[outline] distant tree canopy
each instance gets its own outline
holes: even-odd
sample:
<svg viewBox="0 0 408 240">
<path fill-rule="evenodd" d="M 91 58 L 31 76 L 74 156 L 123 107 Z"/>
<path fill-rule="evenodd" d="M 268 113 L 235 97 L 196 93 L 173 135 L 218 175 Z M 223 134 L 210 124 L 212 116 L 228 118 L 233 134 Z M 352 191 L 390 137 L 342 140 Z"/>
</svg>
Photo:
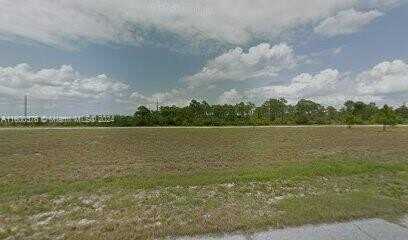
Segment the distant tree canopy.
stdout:
<svg viewBox="0 0 408 240">
<path fill-rule="evenodd" d="M 285 125 L 342 124 L 350 126 L 358 124 L 382 124 L 384 127 L 399 124 L 408 124 L 408 107 L 404 105 L 395 109 L 387 105 L 379 107 L 374 103 L 367 103 L 362 102 L 346 101 L 341 109 L 337 109 L 331 106 L 324 106 L 310 100 L 302 99 L 295 104 L 288 104 L 287 100 L 283 98 L 277 99 L 269 99 L 259 106 L 252 103 L 247 103 L 243 102 L 236 104 L 217 104 L 211 105 L 204 101 L 202 102 L 192 100 L 189 105 L 183 107 L 173 106 L 162 106 L 155 110 L 150 109 L 144 106 L 139 106 L 133 116 L 127 116 L 117 115 L 114 122 L 93 124 L 64 123 L 64 126 L 75 126 L 79 125 L 90 126 L 96 125 L 97 126 L 231 126 L 246 125 L 250 126 L 263 125 Z M 40 126 L 45 124 L 35 124 Z"/>
<path fill-rule="evenodd" d="M 404 105 L 396 109 L 386 105 L 380 108 L 374 103 L 367 103 L 362 102 L 346 101 L 341 109 L 337 109 L 332 106 L 324 106 L 310 100 L 302 99 L 294 105 L 288 104 L 287 100 L 283 98 L 277 99 L 270 99 L 266 101 L 261 105 L 257 107 L 254 103 L 222 104 L 224 105 L 217 104 L 211 105 L 204 101 L 200 102 L 192 100 L 189 105 L 184 107 L 170 106 L 161 107 L 157 110 L 150 110 L 145 107 L 139 107 L 134 116 L 134 126 L 215 126 L 238 125 L 291 125 L 298 124 L 302 125 L 325 124 L 343 124 L 351 126 L 358 124 L 381 124 L 385 126 L 399 124 L 408 123 L 408 107 Z"/>
</svg>

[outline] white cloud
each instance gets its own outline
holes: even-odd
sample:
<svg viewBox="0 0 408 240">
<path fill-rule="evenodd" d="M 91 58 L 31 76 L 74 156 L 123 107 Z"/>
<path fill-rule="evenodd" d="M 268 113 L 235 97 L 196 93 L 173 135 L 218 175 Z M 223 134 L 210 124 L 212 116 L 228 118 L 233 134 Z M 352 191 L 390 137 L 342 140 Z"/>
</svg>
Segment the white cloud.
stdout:
<svg viewBox="0 0 408 240">
<path fill-rule="evenodd" d="M 229 104 L 242 102 L 244 100 L 243 97 L 240 92 L 239 92 L 235 89 L 231 89 L 227 91 L 226 91 L 219 96 L 218 101 L 221 104 Z"/>
<path fill-rule="evenodd" d="M 336 15 L 328 18 L 323 21 L 317 26 L 314 29 L 315 32 L 322 35 L 330 37 L 354 33 L 358 31 L 365 26 L 369 24 L 374 20 L 384 14 L 376 10 L 365 12 L 360 12 L 353 9 L 348 10 L 342 11 Z"/>
<path fill-rule="evenodd" d="M 339 11 L 355 7 L 360 8 L 385 5 L 384 0 L 372 2 L 368 5 L 356 0 L 310 0 L 306 1 L 280 0 L 260 0 L 256 1 L 248 0 L 193 0 L 189 1 L 179 0 L 124 0 L 120 1 L 102 0 L 72 0 L 68 1 L 36 0 L 27 1 L 15 0 L 1 0 L 0 33 L 4 38 L 20 37 L 54 46 L 73 47 L 77 41 L 100 42 L 107 42 L 132 44 L 152 40 L 145 35 L 152 29 L 176 34 L 189 41 L 214 40 L 237 45 L 246 44 L 254 38 L 262 38 L 271 40 L 285 32 L 293 30 L 300 26 L 310 24 L 333 15 Z M 387 0 L 386 2 L 397 0 Z"/>
<path fill-rule="evenodd" d="M 334 54 L 332 55 L 337 55 L 341 53 L 342 53 L 343 49 L 342 47 L 337 47 L 339 48 L 335 48 L 332 53 Z"/>
<path fill-rule="evenodd" d="M 211 91 L 206 88 L 196 89 L 183 88 L 173 89 L 169 91 L 146 95 L 134 91 L 126 84 L 113 79 L 103 74 L 91 77 L 85 77 L 78 73 L 70 66 L 65 65 L 58 68 L 43 69 L 37 71 L 26 64 L 20 64 L 13 67 L 0 67 L 0 110 L 4 113 L 22 113 L 22 98 L 27 93 L 34 109 L 33 113 L 57 113 L 61 114 L 68 113 L 79 114 L 113 112 L 133 112 L 138 105 L 145 105 L 153 109 L 158 99 L 160 105 L 175 105 L 182 106 L 187 105 L 192 98 L 200 99 L 199 94 L 206 96 Z M 315 74 L 303 73 L 296 76 L 287 83 L 273 83 L 267 86 L 243 90 L 233 88 L 219 95 L 217 101 L 219 103 L 235 103 L 248 100 L 258 104 L 269 98 L 286 97 L 292 104 L 304 97 L 328 105 L 340 106 L 347 100 L 363 101 L 368 102 L 374 101 L 380 104 L 388 103 L 394 105 L 400 104 L 408 99 L 408 64 L 400 60 L 395 60 L 390 62 L 383 62 L 366 71 L 353 75 L 341 73 L 334 69 L 327 69 Z M 21 105 L 21 109 L 15 108 Z"/>
<path fill-rule="evenodd" d="M 405 94 L 408 98 L 408 65 L 403 61 L 399 60 L 395 60 L 391 62 L 383 62 L 375 66 L 371 69 L 358 75 L 357 78 L 358 85 L 358 89 L 362 94 L 377 95 L 388 95 Z"/>
<path fill-rule="evenodd" d="M 285 97 L 290 101 L 295 102 L 303 98 L 308 98 L 310 99 L 330 95 L 335 94 L 337 90 L 336 88 L 340 85 L 341 77 L 340 73 L 336 70 L 331 69 L 327 69 L 315 75 L 311 75 L 307 73 L 303 73 L 299 75 L 292 79 L 291 83 L 284 85 L 272 85 L 264 87 L 256 88 L 246 91 L 243 95 L 248 95 L 250 99 L 254 99 L 256 101 L 264 101 L 261 99 L 274 98 Z"/>
<path fill-rule="evenodd" d="M 290 102 L 294 103 L 303 98 L 313 100 L 323 104 L 338 106 L 342 105 L 347 100 L 361 101 L 368 102 L 376 102 L 380 104 L 385 104 L 398 105 L 408 100 L 408 64 L 400 60 L 395 60 L 391 62 L 383 62 L 364 72 L 357 74 L 353 77 L 348 74 L 340 74 L 338 70 L 328 69 L 322 71 L 314 75 L 303 73 L 295 77 L 287 84 L 277 84 L 240 91 L 233 89 L 222 94 L 220 98 L 225 102 L 235 102 L 234 99 L 246 97 L 251 101 L 259 104 L 269 98 L 275 98 L 284 97 Z"/>
<path fill-rule="evenodd" d="M 270 81 L 271 85 L 243 90 L 234 85 L 234 81 L 265 79 L 272 80 L 283 69 L 295 66 L 297 58 L 290 47 L 282 44 L 271 47 L 267 44 L 262 44 L 252 48 L 245 54 L 241 48 L 234 49 L 208 62 L 199 73 L 185 78 L 186 87 L 172 90 L 168 92 L 158 93 L 148 96 L 134 93 L 133 100 L 139 103 L 154 107 L 157 99 L 160 99 L 160 105 L 185 105 L 193 98 L 200 96 L 208 96 L 215 88 L 207 88 L 221 82 L 228 81 L 230 89 L 220 94 L 215 100 L 219 103 L 235 103 L 248 100 L 258 104 L 269 98 L 275 98 L 284 97 L 293 103 L 303 98 L 313 100 L 324 104 L 340 106 L 347 100 L 384 103 L 399 104 L 408 98 L 408 65 L 400 60 L 381 63 L 367 71 L 355 74 L 347 73 L 341 73 L 335 69 L 327 69 L 315 74 L 303 73 L 299 74 L 286 83 Z"/>
<path fill-rule="evenodd" d="M 269 98 L 274 98 L 285 97 L 290 103 L 294 103 L 303 98 L 309 99 L 326 105 L 330 105 L 340 107 L 347 100 L 370 102 L 376 102 L 379 104 L 386 104 L 397 105 L 402 103 L 408 99 L 408 64 L 400 60 L 393 60 L 395 61 L 381 63 L 366 71 L 352 75 L 349 73 L 341 73 L 335 69 L 327 69 L 315 74 L 303 73 L 297 75 L 287 83 L 273 83 L 267 86 L 241 90 L 235 88 L 225 91 L 216 99 L 218 103 L 224 104 L 229 103 L 233 104 L 243 101 L 250 101 L 259 104 Z M 207 88 L 182 88 L 178 89 L 173 89 L 167 92 L 153 94 L 148 96 L 136 92 L 130 97 L 131 103 L 140 105 L 141 104 L 154 108 L 158 98 L 161 105 L 176 105 L 183 106 L 187 105 L 192 98 L 197 98 L 199 91 L 203 95 L 208 95 L 210 90 Z"/>
<path fill-rule="evenodd" d="M 138 92 L 133 92 L 130 97 L 130 102 L 134 105 L 144 105 L 148 107 L 153 109 L 156 107 L 157 102 L 161 106 L 169 106 L 173 105 L 182 106 L 187 105 L 190 101 L 189 95 L 187 91 L 182 89 L 172 89 L 169 91 L 165 92 L 161 92 L 155 93 L 151 95 L 145 95 Z"/>
<path fill-rule="evenodd" d="M 46 44 L 66 48 L 70 48 L 79 41 L 102 42 L 133 42 L 138 38 L 130 32 L 126 23 L 118 16 L 109 15 L 109 13 L 96 8 L 92 9 L 86 6 L 85 1 L 82 3 L 74 1 L 51 1 L 47 0 L 19 1 L 10 1 L 4 0 L 0 2 L 2 14 L 0 16 L 0 33 L 5 38 L 9 38 L 20 37 Z"/>
<path fill-rule="evenodd" d="M 82 76 L 69 65 L 64 65 L 59 68 L 44 69 L 36 71 L 27 64 L 20 64 L 13 67 L 0 67 L 0 94 L 7 99 L 3 104 L 10 106 L 14 106 L 20 102 L 22 97 L 27 94 L 32 102 L 36 102 L 34 111 L 41 113 L 47 111 L 47 107 L 54 108 L 54 111 L 62 112 L 70 109 L 79 112 L 89 112 L 115 110 L 107 108 L 124 98 L 128 95 L 129 87 L 127 84 L 114 80 L 103 74 L 91 77 L 86 77 Z M 8 108 L 6 112 L 13 112 L 13 108 Z"/>
<path fill-rule="evenodd" d="M 212 84 L 223 81 L 242 81 L 254 79 L 268 78 L 276 76 L 281 70 L 293 68 L 296 64 L 297 60 L 292 48 L 283 43 L 271 47 L 268 43 L 263 43 L 249 49 L 248 53 L 246 53 L 240 48 L 236 48 L 216 58 L 211 60 L 204 66 L 200 72 L 194 75 L 186 77 L 185 80 L 189 87 L 195 87 Z"/>
</svg>

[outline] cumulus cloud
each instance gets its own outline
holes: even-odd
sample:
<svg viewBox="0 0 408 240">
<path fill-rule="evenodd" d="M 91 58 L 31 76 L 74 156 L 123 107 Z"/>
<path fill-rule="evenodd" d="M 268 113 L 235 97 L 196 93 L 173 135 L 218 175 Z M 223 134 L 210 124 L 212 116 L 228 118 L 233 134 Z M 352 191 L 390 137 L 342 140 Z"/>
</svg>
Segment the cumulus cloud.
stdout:
<svg viewBox="0 0 408 240">
<path fill-rule="evenodd" d="M 293 50 L 285 44 L 271 46 L 267 44 L 261 44 L 251 48 L 246 53 L 240 48 L 234 49 L 211 60 L 196 74 L 184 78 L 185 87 L 147 96 L 135 92 L 132 97 L 135 101 L 153 107 L 158 99 L 162 105 L 186 105 L 191 99 L 201 95 L 208 96 L 215 88 L 211 88 L 221 82 L 227 82 L 226 86 L 233 86 L 228 90 L 223 92 L 215 99 L 219 103 L 235 103 L 248 100 L 258 104 L 269 98 L 275 98 L 284 97 L 293 103 L 303 98 L 309 99 L 326 104 L 339 106 L 348 100 L 397 104 L 403 102 L 408 96 L 408 68 L 406 63 L 400 60 L 381 63 L 369 70 L 357 74 L 341 73 L 335 69 L 327 69 L 315 74 L 302 73 L 287 81 L 274 81 L 275 76 L 284 70 L 293 68 L 298 62 L 299 57 L 295 55 Z M 241 89 L 233 83 L 241 81 L 254 80 L 267 79 L 270 84 L 266 86 L 249 89 Z M 334 52 L 341 52 L 340 48 Z"/>
<path fill-rule="evenodd" d="M 238 103 L 243 101 L 243 97 L 244 97 L 240 92 L 235 89 L 231 89 L 229 90 L 224 92 L 219 96 L 218 101 L 219 103 L 223 104 L 227 104 Z"/>
<path fill-rule="evenodd" d="M 237 99 L 242 99 L 247 96 L 250 101 L 258 103 L 262 102 L 269 98 L 275 98 L 284 97 L 290 102 L 294 103 L 303 98 L 313 100 L 323 104 L 338 106 L 342 105 L 347 100 L 361 101 L 368 102 L 376 102 L 380 104 L 389 104 L 396 105 L 404 103 L 408 98 L 408 64 L 400 60 L 395 60 L 390 62 L 383 62 L 366 71 L 354 75 L 354 77 L 349 74 L 341 74 L 338 70 L 332 69 L 326 69 L 314 75 L 306 73 L 302 73 L 295 77 L 287 84 L 280 84 L 272 85 L 239 91 L 235 89 L 224 92 L 220 97 L 220 102 L 226 102 L 235 103 Z"/>
<path fill-rule="evenodd" d="M 251 47 L 246 54 L 241 48 L 236 48 L 209 61 L 202 69 L 199 73 L 186 77 L 185 80 L 189 87 L 195 87 L 212 84 L 223 81 L 242 81 L 254 79 L 268 78 L 276 76 L 281 70 L 293 68 L 296 64 L 297 59 L 292 48 L 285 44 L 282 44 L 271 46 L 265 42 L 254 47 Z"/>
<path fill-rule="evenodd" d="M 33 101 L 52 103 L 60 106 L 62 111 L 69 106 L 73 106 L 72 112 L 79 111 L 85 113 L 86 111 L 95 112 L 92 108 L 98 106 L 102 109 L 108 109 L 114 105 L 120 109 L 133 109 L 139 105 L 146 105 L 154 109 L 157 101 L 162 105 L 187 105 L 192 98 L 208 99 L 200 96 L 208 96 L 208 91 L 212 90 L 211 86 L 223 81 L 244 81 L 248 80 L 275 77 L 281 70 L 293 68 L 296 64 L 298 57 L 294 54 L 293 49 L 285 44 L 270 46 L 267 42 L 251 48 L 246 52 L 240 48 L 236 48 L 208 62 L 204 68 L 198 73 L 184 78 L 184 85 L 179 88 L 175 88 L 168 91 L 159 92 L 149 95 L 132 89 L 127 85 L 102 74 L 97 76 L 87 77 L 81 75 L 70 66 L 66 65 L 56 68 L 44 69 L 36 71 L 27 64 L 22 64 L 12 67 L 0 67 L 0 95 L 10 97 L 15 102 L 21 101 L 22 96 L 28 94 Z M 80 105 L 89 105 L 88 109 Z M 57 110 L 57 105 L 51 107 Z"/>
<path fill-rule="evenodd" d="M 319 25 L 314 28 L 314 31 L 319 34 L 329 37 L 333 37 L 333 36 L 350 34 L 354 33 L 358 31 L 365 26 L 369 24 L 374 20 L 384 14 L 376 10 L 365 12 L 360 12 L 353 9 L 348 10 L 342 11 L 336 15 L 328 18 L 322 21 Z"/>
<path fill-rule="evenodd" d="M 64 65 L 59 68 L 42 69 L 37 71 L 27 64 L 20 64 L 13 67 L 0 67 L 0 95 L 6 99 L 3 104 L 13 106 L 19 103 L 24 95 L 28 95 L 31 101 L 36 102 L 37 112 L 44 112 L 47 106 L 59 112 L 65 111 L 75 106 L 75 111 L 84 112 L 88 111 L 93 112 L 101 110 L 108 110 L 106 107 L 126 97 L 130 87 L 126 84 L 115 80 L 103 74 L 91 77 L 84 77 L 68 65 Z M 12 107 L 7 111 L 13 111 Z"/>
<path fill-rule="evenodd" d="M 379 64 L 375 66 L 371 69 L 362 73 L 357 76 L 358 88 L 359 92 L 363 94 L 372 95 L 394 95 L 403 94 L 408 95 L 408 65 L 403 61 L 399 60 L 395 60 L 391 62 L 386 61 Z"/>
<path fill-rule="evenodd" d="M 252 89 L 245 92 L 244 94 L 249 96 L 249 98 L 255 100 L 261 98 L 261 99 L 274 98 L 285 97 L 290 101 L 294 102 L 303 98 L 307 98 L 310 99 L 330 95 L 335 94 L 340 84 L 341 77 L 340 73 L 336 70 L 331 69 L 327 69 L 315 75 L 312 75 L 307 73 L 303 73 L 293 78 L 289 84 L 283 85 L 273 85 L 257 88 Z"/>
<path fill-rule="evenodd" d="M 389 6 L 400 0 L 375 0 L 367 1 L 345 0 L 310 0 L 306 1 L 280 0 L 260 0 L 256 1 L 248 0 L 193 0 L 189 1 L 179 0 L 124 0 L 120 1 L 102 0 L 72 0 L 68 1 L 36 0 L 27 1 L 17 0 L 1 0 L 2 13 L 0 17 L 0 33 L 3 38 L 12 38 L 17 37 L 35 41 L 50 45 L 69 48 L 75 46 L 77 41 L 135 44 L 146 41 L 156 41 L 150 37 L 149 33 L 158 31 L 174 34 L 188 41 L 202 41 L 213 40 L 238 45 L 242 45 L 251 41 L 255 37 L 270 40 L 286 32 L 308 24 L 312 24 L 346 9 Z M 363 18 L 369 18 L 377 12 L 362 13 Z"/>
<path fill-rule="evenodd" d="M 26 64 L 21 64 L 11 67 L 0 67 L 0 107 L 1 113 L 11 114 L 22 113 L 22 97 L 27 93 L 36 110 L 31 113 L 87 114 L 91 113 L 123 112 L 127 113 L 132 112 L 140 105 L 145 105 L 151 108 L 155 107 L 157 101 L 162 105 L 175 105 L 182 106 L 187 105 L 192 98 L 200 99 L 198 95 L 208 96 L 209 92 L 208 88 L 177 88 L 164 92 L 146 95 L 136 91 L 126 84 L 111 78 L 103 74 L 89 77 L 82 76 L 70 66 L 66 65 L 56 68 L 36 70 Z M 323 104 L 340 106 L 347 100 L 383 103 L 395 105 L 401 104 L 408 99 L 408 64 L 401 60 L 381 62 L 372 68 L 357 74 L 341 73 L 335 69 L 327 69 L 315 74 L 305 73 L 299 74 L 286 83 L 278 82 L 266 86 L 249 89 L 243 89 L 233 88 L 220 94 L 216 100 L 220 104 L 235 103 L 248 100 L 258 104 L 269 98 L 275 98 L 284 97 L 292 103 L 304 98 L 316 101 Z M 21 105 L 21 109 L 15 108 Z"/>
</svg>

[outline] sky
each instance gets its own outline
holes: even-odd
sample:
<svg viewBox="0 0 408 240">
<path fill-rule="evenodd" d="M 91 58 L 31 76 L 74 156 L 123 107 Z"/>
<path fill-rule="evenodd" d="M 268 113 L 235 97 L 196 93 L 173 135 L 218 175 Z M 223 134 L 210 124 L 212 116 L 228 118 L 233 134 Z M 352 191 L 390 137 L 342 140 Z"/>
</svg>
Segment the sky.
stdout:
<svg viewBox="0 0 408 240">
<path fill-rule="evenodd" d="M 157 101 L 162 105 L 187 105 L 192 99 L 203 100 L 213 104 L 235 103 L 243 101 L 259 104 L 270 98 L 285 97 L 291 104 L 305 98 L 327 105 L 341 107 L 345 100 L 372 102 L 399 106 L 408 100 L 408 0 L 274 0 L 123 0 L 119 1 L 101 0 L 0 0 L 0 115 L 20 115 L 23 111 L 24 96 L 28 95 L 30 115 L 132 114 L 141 104 L 154 108 Z"/>
</svg>

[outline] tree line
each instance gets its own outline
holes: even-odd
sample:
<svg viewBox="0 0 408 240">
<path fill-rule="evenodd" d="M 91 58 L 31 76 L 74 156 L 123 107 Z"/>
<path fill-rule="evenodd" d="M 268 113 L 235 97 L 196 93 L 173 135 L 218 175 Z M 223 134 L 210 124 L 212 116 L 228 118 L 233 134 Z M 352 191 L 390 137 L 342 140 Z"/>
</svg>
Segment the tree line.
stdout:
<svg viewBox="0 0 408 240">
<path fill-rule="evenodd" d="M 33 125 L 38 126 L 50 125 L 61 126 L 115 126 L 119 127 L 130 126 L 246 126 L 281 125 L 326 125 L 339 124 L 351 126 L 356 125 L 379 124 L 383 125 L 384 127 L 399 124 L 408 124 L 408 108 L 405 104 L 397 108 L 386 105 L 382 106 L 378 106 L 374 103 L 366 103 L 359 101 L 346 101 L 340 109 L 330 106 L 325 106 L 310 100 L 303 99 L 294 104 L 288 104 L 287 100 L 283 98 L 277 99 L 269 99 L 259 106 L 252 103 L 247 103 L 243 102 L 236 104 L 216 104 L 210 105 L 206 101 L 200 102 L 193 99 L 188 105 L 183 107 L 173 106 L 161 106 L 154 110 L 150 109 L 145 106 L 139 106 L 133 115 L 116 115 L 113 122 L 105 123 L 37 123 Z"/>
<path fill-rule="evenodd" d="M 392 125 L 408 123 L 408 107 L 404 105 L 395 109 L 387 105 L 379 107 L 374 103 L 367 104 L 363 102 L 346 101 L 341 109 L 337 109 L 331 106 L 326 107 L 310 100 L 303 99 L 299 101 L 294 105 L 288 104 L 287 100 L 283 98 L 277 99 L 270 99 L 266 101 L 260 106 L 256 106 L 252 103 L 224 104 L 223 105 L 217 104 L 211 105 L 204 101 L 200 102 L 192 100 L 189 105 L 184 107 L 170 106 L 164 106 L 160 107 L 156 110 L 151 110 L 144 106 L 140 106 L 132 117 L 129 124 L 137 126 L 230 126 L 253 125 L 319 125 L 342 124 L 352 126 L 352 125 L 373 124 Z"/>
</svg>

